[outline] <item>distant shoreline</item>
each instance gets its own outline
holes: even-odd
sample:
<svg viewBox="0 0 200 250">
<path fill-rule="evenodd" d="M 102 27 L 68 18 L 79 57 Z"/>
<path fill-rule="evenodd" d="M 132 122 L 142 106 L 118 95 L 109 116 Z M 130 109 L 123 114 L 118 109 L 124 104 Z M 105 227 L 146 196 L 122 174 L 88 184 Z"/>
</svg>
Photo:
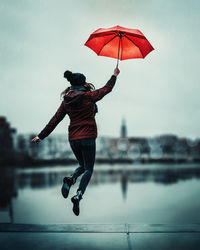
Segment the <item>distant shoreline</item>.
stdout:
<svg viewBox="0 0 200 250">
<path fill-rule="evenodd" d="M 173 158 L 151 158 L 133 159 L 127 158 L 115 159 L 101 158 L 97 158 L 95 162 L 95 163 L 102 164 L 123 164 L 125 163 L 130 164 L 139 163 L 143 164 L 150 163 L 165 163 L 172 164 L 177 163 L 175 164 L 188 163 L 200 163 L 200 158 L 193 158 L 195 159 L 187 158 L 177 158 L 179 159 Z M 52 159 L 46 160 L 48 159 L 38 160 L 27 159 L 25 160 L 9 160 L 0 162 L 0 167 L 8 166 L 19 167 L 24 167 L 24 168 L 32 166 L 39 167 L 49 165 L 47 166 L 62 165 L 66 165 L 64 166 L 70 165 L 74 165 L 78 162 L 74 159 Z"/>
</svg>

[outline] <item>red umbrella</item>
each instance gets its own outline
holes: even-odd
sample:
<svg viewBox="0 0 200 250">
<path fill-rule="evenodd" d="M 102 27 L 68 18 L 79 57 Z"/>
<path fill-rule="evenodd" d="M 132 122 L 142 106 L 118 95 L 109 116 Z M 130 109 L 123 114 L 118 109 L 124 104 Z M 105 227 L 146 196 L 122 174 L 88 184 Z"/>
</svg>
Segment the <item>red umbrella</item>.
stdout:
<svg viewBox="0 0 200 250">
<path fill-rule="evenodd" d="M 115 58 L 117 58 L 117 66 L 119 60 L 124 60 L 134 58 L 145 58 L 147 54 L 154 50 L 154 49 L 143 34 L 142 32 L 136 29 L 130 29 L 119 26 L 108 28 L 101 28 L 92 33 L 89 38 L 86 42 L 85 45 L 94 51 L 99 56 L 105 56 Z"/>
</svg>

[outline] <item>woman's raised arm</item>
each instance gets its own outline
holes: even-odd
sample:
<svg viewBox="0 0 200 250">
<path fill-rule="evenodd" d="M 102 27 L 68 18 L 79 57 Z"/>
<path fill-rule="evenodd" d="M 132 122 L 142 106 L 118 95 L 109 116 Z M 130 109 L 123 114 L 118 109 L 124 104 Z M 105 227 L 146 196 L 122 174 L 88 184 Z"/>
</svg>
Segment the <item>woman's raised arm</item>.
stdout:
<svg viewBox="0 0 200 250">
<path fill-rule="evenodd" d="M 116 80 L 117 77 L 120 72 L 118 68 L 119 67 L 116 67 L 113 74 L 104 87 L 101 88 L 91 92 L 86 92 L 86 95 L 91 98 L 94 102 L 96 102 L 100 100 L 107 94 L 112 91 L 113 88 L 115 84 Z"/>
</svg>

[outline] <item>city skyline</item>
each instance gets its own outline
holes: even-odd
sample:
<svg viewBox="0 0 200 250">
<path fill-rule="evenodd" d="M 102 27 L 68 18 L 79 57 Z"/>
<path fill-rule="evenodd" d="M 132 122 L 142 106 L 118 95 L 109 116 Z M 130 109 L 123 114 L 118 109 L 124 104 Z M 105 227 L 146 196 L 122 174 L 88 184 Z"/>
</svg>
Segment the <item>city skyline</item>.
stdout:
<svg viewBox="0 0 200 250">
<path fill-rule="evenodd" d="M 102 160 L 106 162 L 113 161 L 119 161 L 124 160 L 130 162 L 136 161 L 147 162 L 156 161 L 175 162 L 180 161 L 196 162 L 200 160 L 200 139 L 192 140 L 188 138 L 181 138 L 175 135 L 169 134 L 165 134 L 155 137 L 137 137 L 129 136 L 128 137 L 126 123 L 123 118 L 120 129 L 120 134 L 117 138 L 111 137 L 106 137 L 98 136 L 96 142 L 97 162 Z M 18 134 L 15 128 L 14 128 L 7 122 L 6 117 L 0 117 L 0 147 L 1 163 L 10 163 L 16 160 L 24 164 L 30 163 L 34 159 L 47 161 L 50 160 L 55 162 L 61 160 L 62 162 L 66 160 L 71 164 L 75 158 L 70 147 L 70 145 L 65 134 L 55 134 L 45 138 L 41 143 L 35 144 L 31 142 L 31 138 L 34 136 L 33 133 L 27 134 Z"/>
</svg>

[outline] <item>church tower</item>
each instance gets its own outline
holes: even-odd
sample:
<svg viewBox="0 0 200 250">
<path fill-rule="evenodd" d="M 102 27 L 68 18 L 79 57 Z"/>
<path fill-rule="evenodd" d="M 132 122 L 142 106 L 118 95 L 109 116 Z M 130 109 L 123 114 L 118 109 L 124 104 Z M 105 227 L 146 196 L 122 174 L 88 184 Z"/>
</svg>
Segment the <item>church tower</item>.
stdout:
<svg viewBox="0 0 200 250">
<path fill-rule="evenodd" d="M 122 119 L 121 132 L 120 137 L 122 138 L 126 138 L 127 136 L 127 128 L 126 123 L 124 118 Z"/>
</svg>

